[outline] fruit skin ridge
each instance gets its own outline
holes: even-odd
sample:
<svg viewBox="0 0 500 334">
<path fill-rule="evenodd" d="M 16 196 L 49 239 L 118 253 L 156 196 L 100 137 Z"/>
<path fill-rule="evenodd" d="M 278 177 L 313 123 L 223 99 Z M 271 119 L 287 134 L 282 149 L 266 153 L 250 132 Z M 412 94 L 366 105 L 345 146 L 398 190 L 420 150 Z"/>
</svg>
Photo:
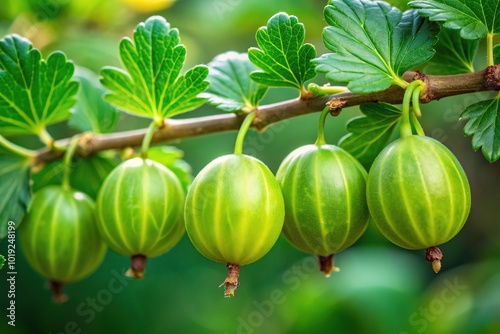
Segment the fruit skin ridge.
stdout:
<svg viewBox="0 0 500 334">
<path fill-rule="evenodd" d="M 101 235 L 112 250 L 125 256 L 143 255 L 149 258 L 157 256 L 172 248 L 180 239 L 184 232 L 183 215 L 184 193 L 181 185 L 175 174 L 159 163 L 148 159 L 134 158 L 122 163 L 109 174 L 102 186 L 97 198 L 98 227 Z"/>
<path fill-rule="evenodd" d="M 367 182 L 367 199 L 370 211 L 375 223 L 383 235 L 392 242 L 400 247 L 412 250 L 422 249 L 442 244 L 450 240 L 461 230 L 469 214 L 471 202 L 470 187 L 464 171 L 456 157 L 441 143 L 429 137 L 412 135 L 398 139 L 386 147 L 375 160 L 370 170 Z"/>
<path fill-rule="evenodd" d="M 62 283 L 67 283 L 77 281 L 91 274 L 99 266 L 103 259 L 106 251 L 105 243 L 100 239 L 95 220 L 95 205 L 92 199 L 83 193 L 57 186 L 49 186 L 40 190 L 34 195 L 30 210 L 23 220 L 20 229 L 21 245 L 28 262 L 35 270 L 48 279 Z"/>
<path fill-rule="evenodd" d="M 299 148 L 290 153 L 283 161 L 277 173 L 277 178 L 282 190 L 285 202 L 285 222 L 283 230 L 283 234 L 289 243 L 304 252 L 325 257 L 337 253 L 350 246 L 362 235 L 366 228 L 370 217 L 366 201 L 366 172 L 359 162 L 343 149 L 332 145 L 307 145 Z"/>
<path fill-rule="evenodd" d="M 190 187 L 186 200 L 185 212 L 186 230 L 193 244 L 200 253 L 212 260 L 225 263 L 243 265 L 256 261 L 265 255 L 272 247 L 278 239 L 282 229 L 284 217 L 284 206 L 283 199 L 279 185 L 270 170 L 260 161 L 252 157 L 240 154 L 232 154 L 219 157 L 208 164 L 197 176 Z"/>
</svg>

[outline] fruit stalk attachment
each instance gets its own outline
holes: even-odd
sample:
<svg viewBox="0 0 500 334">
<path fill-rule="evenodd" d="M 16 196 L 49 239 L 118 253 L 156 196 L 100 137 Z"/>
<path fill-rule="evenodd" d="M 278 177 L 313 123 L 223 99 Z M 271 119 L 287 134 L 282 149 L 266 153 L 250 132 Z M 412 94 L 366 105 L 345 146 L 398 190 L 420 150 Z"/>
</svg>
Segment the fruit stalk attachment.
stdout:
<svg viewBox="0 0 500 334">
<path fill-rule="evenodd" d="M 157 123 L 153 121 L 149 126 L 143 140 L 141 148 L 141 158 L 146 159 L 148 156 L 148 152 L 152 138 L 158 127 Z"/>
<path fill-rule="evenodd" d="M 71 140 L 65 153 L 64 158 L 64 171 L 62 185 L 63 188 L 68 190 L 71 189 L 70 180 L 71 169 L 72 159 L 73 157 L 79 142 L 79 136 L 74 136 Z"/>
<path fill-rule="evenodd" d="M 235 145 L 234 154 L 242 154 L 243 148 L 243 143 L 249 128 L 254 120 L 256 116 L 255 111 L 252 111 L 247 115 L 240 128 L 237 137 Z"/>
<path fill-rule="evenodd" d="M 234 295 L 235 290 L 239 287 L 239 283 L 238 278 L 239 278 L 240 266 L 236 264 L 233 264 L 229 263 L 225 266 L 228 268 L 228 274 L 226 278 L 223 283 L 218 287 L 220 287 L 224 286 L 225 290 L 224 295 L 224 297 L 233 297 Z"/>
<path fill-rule="evenodd" d="M 325 123 L 327 115 L 331 112 L 329 107 L 325 107 L 322 112 L 320 118 L 318 126 L 318 136 L 316 141 L 315 144 L 317 146 L 325 145 L 326 144 L 324 132 Z"/>
<path fill-rule="evenodd" d="M 63 291 L 64 284 L 58 281 L 51 280 L 49 283 L 50 290 L 53 292 L 53 301 L 58 304 L 61 304 L 67 301 L 68 299 L 67 295 L 64 294 Z"/>
<path fill-rule="evenodd" d="M 328 256 L 318 256 L 320 271 L 324 273 L 327 278 L 330 277 L 330 273 L 333 271 L 338 273 L 341 269 L 333 265 L 334 258 L 334 254 L 332 254 Z"/>
<path fill-rule="evenodd" d="M 137 255 L 133 255 L 131 258 L 130 268 L 127 271 L 125 275 L 132 278 L 139 279 L 137 280 L 142 279 L 145 271 L 147 258 L 143 255 L 139 254 Z"/>
<path fill-rule="evenodd" d="M 435 273 L 438 273 L 441 269 L 441 260 L 443 257 L 443 255 L 441 251 L 438 247 L 434 246 L 435 247 L 431 247 L 427 248 L 426 253 L 426 261 L 432 263 L 432 266 Z"/>
<path fill-rule="evenodd" d="M 416 116 L 420 116 L 421 114 L 419 103 L 420 103 L 419 98 L 421 92 L 425 84 L 420 80 L 416 80 L 411 82 L 406 89 L 403 100 L 402 109 L 402 118 L 400 128 L 400 134 L 402 138 L 408 137 L 412 135 L 412 123 L 418 135 L 425 135 L 425 134 Z M 410 106 L 411 102 L 413 105 L 413 110 L 414 111 L 410 112 Z"/>
</svg>

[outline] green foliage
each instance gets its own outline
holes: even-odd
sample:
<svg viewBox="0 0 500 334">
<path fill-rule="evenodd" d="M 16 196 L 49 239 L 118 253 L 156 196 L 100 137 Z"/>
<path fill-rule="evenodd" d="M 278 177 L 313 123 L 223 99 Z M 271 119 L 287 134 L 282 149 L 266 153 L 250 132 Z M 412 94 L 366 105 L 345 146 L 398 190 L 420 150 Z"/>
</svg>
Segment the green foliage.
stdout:
<svg viewBox="0 0 500 334">
<path fill-rule="evenodd" d="M 2 187 L 0 194 L 0 239 L 4 238 L 7 233 L 7 225 L 10 220 L 14 221 L 17 225 L 29 207 L 31 200 L 31 192 L 29 182 L 30 161 L 26 158 L 13 155 L 9 155 L 4 151 L 0 150 L 0 184 Z"/>
<path fill-rule="evenodd" d="M 189 111 L 200 106 L 206 102 L 205 98 L 198 97 L 210 84 L 205 80 L 208 74 L 208 68 L 203 65 L 195 66 L 184 74 L 180 75 L 186 56 L 186 48 L 180 44 L 179 33 L 177 29 L 171 29 L 169 24 L 163 17 L 153 16 L 145 22 L 138 25 L 134 32 L 134 41 L 128 38 L 122 39 L 119 49 L 121 61 L 126 71 L 106 66 L 102 71 L 102 84 L 112 92 L 104 97 L 109 102 L 120 108 L 137 115 L 152 118 L 157 122 L 161 122 L 164 118 Z"/>
<path fill-rule="evenodd" d="M 208 78 L 210 85 L 207 92 L 203 95 L 209 97 L 209 103 L 224 112 L 249 112 L 257 107 L 267 91 L 267 86 L 258 84 L 250 79 L 250 73 L 257 69 L 250 61 L 246 53 L 227 52 L 219 55 L 208 64 L 209 68 L 209 74 Z"/>
<path fill-rule="evenodd" d="M 259 48 L 250 48 L 248 52 L 249 58 L 253 64 L 263 70 L 251 74 L 251 78 L 256 82 L 265 86 L 286 87 L 291 87 L 303 90 L 306 81 L 315 77 L 314 65 L 310 61 L 316 57 L 316 51 L 313 45 L 309 44 L 304 44 L 305 34 L 305 29 L 303 24 L 298 22 L 297 17 L 289 15 L 285 13 L 278 13 L 269 20 L 266 27 L 262 27 L 257 31 L 256 38 Z"/>
<path fill-rule="evenodd" d="M 86 69 L 82 68 L 78 68 L 75 77 L 80 83 L 80 87 L 78 95 L 78 99 L 71 116 L 69 120 L 69 125 L 82 131 L 90 131 L 96 133 L 108 133 L 113 131 L 118 121 L 119 115 L 116 109 L 102 98 L 106 90 L 100 85 L 98 76 Z"/>
<path fill-rule="evenodd" d="M 104 180 L 111 170 L 118 165 L 118 160 L 111 155 L 105 153 L 101 153 L 85 158 L 77 157 L 73 159 L 70 175 L 70 183 L 72 188 L 85 193 L 95 200 L 98 192 Z M 32 175 L 33 183 L 33 192 L 37 192 L 45 187 L 49 185 L 61 185 L 63 178 L 64 168 L 62 160 L 57 160 L 47 165 L 39 172 Z"/>
<path fill-rule="evenodd" d="M 390 142 L 394 136 L 394 132 L 402 115 L 399 109 L 387 103 L 368 103 L 360 106 L 360 109 L 364 115 L 353 118 L 347 123 L 346 127 L 349 133 L 340 140 L 338 145 L 350 153 L 368 170 L 375 159 L 378 155 Z"/>
<path fill-rule="evenodd" d="M 323 30 L 323 40 L 326 47 L 335 53 L 325 54 L 315 60 L 317 72 L 324 72 L 329 80 L 340 82 L 348 82 L 347 86 L 351 91 L 359 93 L 368 93 L 384 90 L 394 83 L 406 88 L 406 83 L 401 77 L 404 72 L 429 60 L 434 54 L 432 47 L 437 41 L 438 25 L 418 16 L 416 11 L 407 11 L 402 14 L 400 10 L 386 3 L 363 0 L 331 0 L 323 13 L 329 26 Z"/>
<path fill-rule="evenodd" d="M 179 180 L 186 195 L 188 188 L 191 183 L 193 179 L 191 166 L 187 162 L 182 159 L 183 155 L 183 151 L 171 146 L 161 146 L 157 147 L 149 148 L 148 154 L 148 158 L 158 162 L 166 167 L 170 170 L 176 175 Z"/>
<path fill-rule="evenodd" d="M 493 50 L 494 62 L 496 64 L 500 64 L 500 45 L 496 45 Z"/>
<path fill-rule="evenodd" d="M 74 66 L 72 62 L 67 61 L 66 56 L 61 52 L 55 52 L 49 55 L 48 60 L 43 60 L 39 50 L 34 49 L 30 41 L 17 35 L 9 35 L 0 40 L 0 131 L 4 134 L 40 134 L 44 132 L 47 125 L 62 121 L 69 117 L 69 110 L 75 103 L 75 98 L 78 88 L 78 83 L 73 81 Z"/>
<path fill-rule="evenodd" d="M 468 121 L 464 128 L 465 135 L 472 136 L 472 146 L 475 150 L 482 149 L 483 154 L 487 159 L 488 161 L 493 162 L 500 158 L 500 96 L 494 99 L 478 102 L 467 107 L 461 116 L 461 119 Z"/>
<path fill-rule="evenodd" d="M 442 28 L 438 36 L 439 40 L 437 44 L 434 46 L 436 53 L 427 65 L 425 69 L 427 74 L 446 75 L 466 73 L 474 72 L 473 62 L 479 45 L 479 41 L 475 39 L 465 39 L 461 38 L 459 31 L 445 28 Z"/>
<path fill-rule="evenodd" d="M 500 15 L 497 14 L 500 12 L 500 1 L 496 0 L 420 0 L 410 2 L 409 5 L 418 9 L 419 14 L 432 20 L 444 22 L 444 27 L 452 29 L 460 29 L 460 35 L 466 39 L 476 39 L 485 37 L 489 33 L 495 34 L 500 33 Z"/>
<path fill-rule="evenodd" d="M 1 270 L 5 262 L 5 259 L 3 255 L 0 255 L 0 268 Z"/>
</svg>

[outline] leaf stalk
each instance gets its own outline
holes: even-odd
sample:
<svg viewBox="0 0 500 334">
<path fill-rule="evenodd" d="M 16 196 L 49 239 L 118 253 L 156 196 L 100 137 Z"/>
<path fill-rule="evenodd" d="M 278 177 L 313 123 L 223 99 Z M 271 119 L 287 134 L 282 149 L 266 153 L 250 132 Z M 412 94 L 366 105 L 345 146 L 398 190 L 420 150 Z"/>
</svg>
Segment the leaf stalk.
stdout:
<svg viewBox="0 0 500 334">
<path fill-rule="evenodd" d="M 35 158 L 37 153 L 36 151 L 30 150 L 23 147 L 17 145 L 11 142 L 1 135 L 0 136 L 0 145 L 9 151 L 17 155 L 29 158 Z"/>
</svg>

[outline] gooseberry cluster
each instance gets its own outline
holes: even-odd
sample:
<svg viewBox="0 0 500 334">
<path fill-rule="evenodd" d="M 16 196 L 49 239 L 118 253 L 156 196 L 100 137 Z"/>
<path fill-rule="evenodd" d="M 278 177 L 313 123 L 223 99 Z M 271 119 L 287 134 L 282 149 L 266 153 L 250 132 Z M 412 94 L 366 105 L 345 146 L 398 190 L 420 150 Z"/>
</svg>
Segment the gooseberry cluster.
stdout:
<svg viewBox="0 0 500 334">
<path fill-rule="evenodd" d="M 440 271 L 442 254 L 437 246 L 447 242 L 458 233 L 467 219 L 470 208 L 470 188 L 465 174 L 459 162 L 444 145 L 424 135 L 416 116 L 419 110 L 416 106 L 410 111 L 409 98 L 423 83 L 416 81 L 408 87 L 403 105 L 400 138 L 388 145 L 377 157 L 368 173 L 360 163 L 346 151 L 325 141 L 324 124 L 330 109 L 325 108 L 320 118 L 316 143 L 298 148 L 285 158 L 275 176 L 264 163 L 253 157 L 243 154 L 243 142 L 249 128 L 256 116 L 255 111 L 249 112 L 241 126 L 233 154 L 222 156 L 209 163 L 196 177 L 186 194 L 175 174 L 163 165 L 148 158 L 149 143 L 156 128 L 154 121 L 144 140 L 141 156 L 127 160 L 115 168 L 104 180 L 95 204 L 88 196 L 73 190 L 69 184 L 69 167 L 62 185 L 46 187 L 35 195 L 31 209 L 23 221 L 21 232 L 24 252 L 32 267 L 50 280 L 56 302 L 64 301 L 61 289 L 63 284 L 79 280 L 94 271 L 103 259 L 106 245 L 117 253 L 132 258 L 127 275 L 139 279 L 143 277 L 147 259 L 164 254 L 179 241 L 185 230 L 196 249 L 207 258 L 226 264 L 229 272 L 224 282 L 225 296 L 232 296 L 239 285 L 238 278 L 240 266 L 255 262 L 269 252 L 281 234 L 291 245 L 304 252 L 318 256 L 320 268 L 327 276 L 338 269 L 333 264 L 334 255 L 354 244 L 364 232 L 371 218 L 384 236 L 396 245 L 410 250 L 427 249 L 426 259 L 433 264 L 434 272 Z M 74 143 L 67 152 L 65 162 L 68 167 L 75 147 Z"/>
</svg>

